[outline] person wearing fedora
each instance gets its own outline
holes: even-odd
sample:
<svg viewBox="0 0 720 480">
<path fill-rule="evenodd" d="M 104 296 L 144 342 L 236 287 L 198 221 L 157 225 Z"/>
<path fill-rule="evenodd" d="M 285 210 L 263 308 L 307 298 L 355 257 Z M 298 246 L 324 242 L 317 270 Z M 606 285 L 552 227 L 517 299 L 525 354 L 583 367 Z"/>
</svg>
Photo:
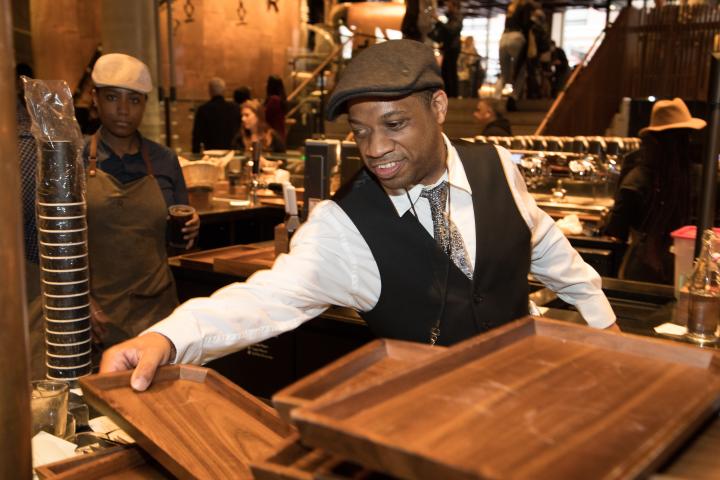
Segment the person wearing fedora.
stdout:
<svg viewBox="0 0 720 480">
<path fill-rule="evenodd" d="M 536 206 L 508 152 L 488 145 L 452 142 L 441 132 L 449 104 L 433 49 L 418 41 L 396 40 L 370 46 L 351 60 L 330 97 L 326 110 L 329 121 L 346 112 L 365 167 L 330 199 L 317 204 L 292 240 L 290 254 L 280 256 L 271 269 L 258 272 L 245 282 L 227 286 L 207 298 L 191 299 L 142 335 L 107 351 L 100 366 L 103 372 L 132 369 L 131 386 L 142 391 L 150 384 L 156 368 L 163 363 L 202 363 L 292 329 L 334 305 L 356 309 L 376 336 L 448 346 L 528 314 L 530 310 L 527 276 L 529 271 L 577 308 L 592 328 L 614 328 L 615 316 L 601 288 L 600 276 L 580 258 L 550 217 Z"/>
<path fill-rule="evenodd" d="M 690 135 L 692 131 L 703 129 L 707 124 L 704 120 L 692 117 L 685 103 L 680 98 L 656 101 L 651 113 L 650 125 L 640 130 L 642 145 L 637 161 L 632 164 L 625 163 L 608 222 L 604 234 L 629 243 L 618 276 L 623 279 L 668 284 L 673 284 L 673 256 L 669 250 L 672 242 L 670 232 L 692 221 L 696 193 L 693 188 L 692 163 L 690 156 Z"/>
</svg>

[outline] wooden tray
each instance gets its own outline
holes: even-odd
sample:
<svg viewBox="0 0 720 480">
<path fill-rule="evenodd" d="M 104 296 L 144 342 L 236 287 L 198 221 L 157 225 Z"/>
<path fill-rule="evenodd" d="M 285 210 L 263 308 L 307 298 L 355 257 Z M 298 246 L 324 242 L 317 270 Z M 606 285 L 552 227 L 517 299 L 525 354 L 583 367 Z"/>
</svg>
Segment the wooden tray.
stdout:
<svg viewBox="0 0 720 480">
<path fill-rule="evenodd" d="M 213 266 L 215 272 L 224 273 L 247 277 L 259 270 L 271 268 L 275 260 L 275 246 L 263 247 L 250 250 L 237 252 L 232 255 L 215 256 Z"/>
<path fill-rule="evenodd" d="M 444 347 L 396 340 L 378 339 L 371 342 L 281 390 L 272 397 L 273 404 L 283 419 L 290 421 L 290 411 L 295 408 L 304 406 L 317 399 L 326 398 L 330 395 L 342 395 L 392 375 L 438 352 L 443 351 Z"/>
<path fill-rule="evenodd" d="M 367 470 L 360 465 L 345 461 L 318 449 L 311 449 L 303 446 L 299 440 L 299 436 L 295 435 L 287 440 L 277 451 L 261 461 L 251 463 L 251 470 L 256 480 L 345 480 L 349 479 L 376 480 L 392 478 L 385 475 Z"/>
<path fill-rule="evenodd" d="M 123 480 L 146 479 L 170 479 L 175 478 L 154 461 L 151 457 L 136 446 L 119 446 L 96 452 L 79 456 L 38 467 L 34 470 L 41 480 L 49 479 L 56 480 Z"/>
<path fill-rule="evenodd" d="M 583 326 L 528 317 L 448 348 L 429 361 L 381 383 L 338 399 L 329 399 L 292 412 L 305 444 L 323 449 L 371 468 L 406 478 L 455 479 L 504 478 L 614 478 L 635 478 L 654 470 L 719 405 L 720 385 L 717 353 L 662 340 L 596 330 Z"/>
<path fill-rule="evenodd" d="M 282 440 L 295 430 L 281 420 L 273 410 L 214 371 L 199 367 L 183 365 L 173 365 L 160 368 L 151 387 L 145 392 L 135 393 L 129 386 L 130 371 L 88 376 L 80 380 L 87 403 L 112 419 L 133 437 L 140 446 L 173 474 L 181 478 L 252 478 L 248 465 L 250 460 L 263 457 L 275 450 Z"/>
<path fill-rule="evenodd" d="M 212 271 L 214 265 L 215 259 L 226 258 L 231 258 L 245 252 L 257 250 L 258 246 L 248 245 L 235 245 L 226 247 L 186 254 L 180 255 L 179 259 L 182 266 L 199 268 L 205 270 Z"/>
</svg>

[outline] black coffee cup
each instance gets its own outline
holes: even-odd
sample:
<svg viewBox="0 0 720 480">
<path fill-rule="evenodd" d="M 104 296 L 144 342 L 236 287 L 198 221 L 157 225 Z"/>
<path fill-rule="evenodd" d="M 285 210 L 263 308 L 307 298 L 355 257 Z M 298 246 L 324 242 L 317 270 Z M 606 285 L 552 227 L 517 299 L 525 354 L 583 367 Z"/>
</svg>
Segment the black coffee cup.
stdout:
<svg viewBox="0 0 720 480">
<path fill-rule="evenodd" d="M 168 208 L 168 212 L 170 217 L 169 242 L 169 246 L 176 248 L 185 248 L 188 242 L 183 238 L 184 234 L 182 231 L 188 221 L 192 219 L 196 209 L 188 205 L 173 205 Z"/>
</svg>

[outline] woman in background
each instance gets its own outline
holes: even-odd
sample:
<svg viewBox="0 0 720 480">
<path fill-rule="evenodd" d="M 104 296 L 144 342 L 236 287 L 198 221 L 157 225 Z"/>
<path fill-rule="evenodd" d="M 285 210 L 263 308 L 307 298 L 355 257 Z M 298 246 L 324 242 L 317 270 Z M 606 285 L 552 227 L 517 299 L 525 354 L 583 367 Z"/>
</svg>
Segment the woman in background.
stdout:
<svg viewBox="0 0 720 480">
<path fill-rule="evenodd" d="M 504 31 L 500 39 L 499 50 L 499 57 L 501 72 L 496 84 L 496 92 L 499 96 L 505 84 L 513 84 L 513 92 L 508 99 L 507 109 L 511 111 L 515 110 L 515 101 L 521 97 L 524 89 L 523 69 L 527 48 L 527 41 L 532 22 L 531 17 L 536 5 L 530 0 L 512 0 L 508 6 L 507 11 Z"/>
<path fill-rule="evenodd" d="M 262 148 L 264 152 L 282 153 L 286 150 L 284 141 L 280 134 L 267 123 L 265 116 L 265 110 L 258 99 L 252 99 L 247 101 L 242 105 L 241 112 L 241 116 L 242 126 L 240 134 L 240 139 L 242 143 L 242 147 L 245 151 L 249 151 L 253 143 L 257 141 L 261 143 Z"/>
<path fill-rule="evenodd" d="M 285 116 L 287 112 L 287 99 L 283 82 L 281 78 L 274 75 L 270 75 L 267 80 L 266 89 L 266 97 L 264 106 L 266 123 L 278 133 L 284 142 L 286 137 L 286 133 Z"/>
<path fill-rule="evenodd" d="M 640 130 L 642 145 L 639 161 L 625 171 L 615 196 L 615 202 L 605 231 L 606 235 L 630 242 L 619 272 L 619 277 L 624 279 L 669 284 L 674 283 L 673 256 L 669 250 L 672 242 L 670 233 L 692 221 L 696 195 L 693 188 L 692 163 L 690 156 L 690 135 L 692 131 L 704 128 L 706 124 L 704 120 L 692 117 L 685 103 L 679 97 L 672 100 L 660 100 L 653 106 L 650 126 Z"/>
</svg>

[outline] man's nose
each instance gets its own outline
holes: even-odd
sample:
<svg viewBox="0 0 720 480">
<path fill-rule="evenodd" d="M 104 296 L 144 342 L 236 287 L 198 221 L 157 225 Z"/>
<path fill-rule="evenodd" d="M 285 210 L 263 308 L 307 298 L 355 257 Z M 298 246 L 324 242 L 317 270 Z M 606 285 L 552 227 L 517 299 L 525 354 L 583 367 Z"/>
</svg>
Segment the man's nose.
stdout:
<svg viewBox="0 0 720 480">
<path fill-rule="evenodd" d="M 367 156 L 373 158 L 380 158 L 391 152 L 395 146 L 389 137 L 381 132 L 373 132 L 370 136 L 367 146 L 366 153 Z"/>
</svg>

